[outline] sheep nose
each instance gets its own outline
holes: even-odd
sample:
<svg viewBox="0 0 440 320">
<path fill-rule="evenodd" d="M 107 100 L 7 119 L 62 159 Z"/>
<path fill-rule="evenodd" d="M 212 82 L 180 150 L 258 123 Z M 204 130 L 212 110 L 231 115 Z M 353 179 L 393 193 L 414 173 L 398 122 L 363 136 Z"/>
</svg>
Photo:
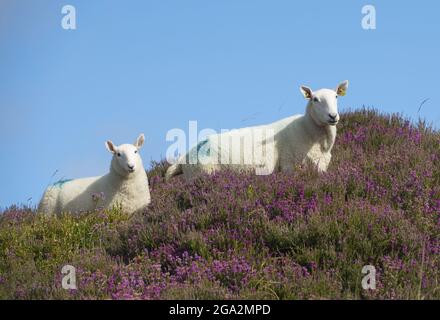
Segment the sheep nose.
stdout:
<svg viewBox="0 0 440 320">
<path fill-rule="evenodd" d="M 133 165 L 128 165 L 128 168 L 132 170 L 132 168 L 133 170 L 135 166 Z"/>
<path fill-rule="evenodd" d="M 329 117 L 333 120 L 335 120 L 337 116 L 337 114 L 335 113 L 331 114 L 329 114 Z"/>
</svg>

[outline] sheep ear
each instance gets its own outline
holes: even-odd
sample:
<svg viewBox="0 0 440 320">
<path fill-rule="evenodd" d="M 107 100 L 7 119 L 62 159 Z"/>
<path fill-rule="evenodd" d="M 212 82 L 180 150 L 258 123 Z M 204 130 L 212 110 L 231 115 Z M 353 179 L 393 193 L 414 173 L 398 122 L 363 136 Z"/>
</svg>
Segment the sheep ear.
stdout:
<svg viewBox="0 0 440 320">
<path fill-rule="evenodd" d="M 345 96 L 347 88 L 348 88 L 348 84 L 349 84 L 348 80 L 344 80 L 346 81 L 341 82 L 338 86 L 336 90 L 337 95 L 340 96 Z"/>
<path fill-rule="evenodd" d="M 309 87 L 305 86 L 301 86 L 300 89 L 302 93 L 306 99 L 311 99 L 312 97 L 313 92 L 312 91 Z"/>
<path fill-rule="evenodd" d="M 115 153 L 116 152 L 116 148 L 113 143 L 112 141 L 108 140 L 105 144 L 108 151 L 112 153 Z"/>
<path fill-rule="evenodd" d="M 134 146 L 135 146 L 139 149 L 143 146 L 145 139 L 145 137 L 143 133 L 142 134 L 141 133 L 134 144 Z"/>
</svg>

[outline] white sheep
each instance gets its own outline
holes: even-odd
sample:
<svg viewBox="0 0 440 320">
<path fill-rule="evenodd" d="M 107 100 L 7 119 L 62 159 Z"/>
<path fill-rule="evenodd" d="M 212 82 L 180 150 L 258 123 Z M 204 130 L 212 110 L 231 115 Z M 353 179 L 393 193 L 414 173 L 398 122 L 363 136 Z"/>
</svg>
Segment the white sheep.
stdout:
<svg viewBox="0 0 440 320">
<path fill-rule="evenodd" d="M 342 81 L 335 90 L 329 89 L 322 89 L 314 91 L 304 85 L 300 87 L 301 92 L 308 101 L 305 114 L 292 116 L 270 124 L 234 130 L 226 133 L 212 135 L 199 143 L 167 170 L 166 175 L 167 179 L 182 173 L 187 180 L 199 172 L 210 173 L 225 168 L 244 170 L 256 170 L 256 174 L 269 174 L 274 171 L 292 172 L 297 164 L 302 164 L 309 162 L 315 165 L 319 172 L 326 171 L 331 159 L 331 152 L 336 136 L 336 125 L 340 119 L 337 106 L 337 96 L 344 96 L 348 87 L 348 81 Z"/>
<path fill-rule="evenodd" d="M 72 212 L 91 211 L 98 207 L 111 208 L 120 206 L 125 213 L 131 214 L 144 209 L 151 201 L 148 180 L 139 152 L 143 144 L 145 139 L 142 133 L 133 144 L 123 144 L 116 147 L 111 140 L 106 141 L 106 147 L 113 155 L 109 173 L 103 176 L 61 181 L 51 186 L 46 190 L 38 207 L 38 211 L 43 213 L 50 214 L 65 212 Z"/>
</svg>

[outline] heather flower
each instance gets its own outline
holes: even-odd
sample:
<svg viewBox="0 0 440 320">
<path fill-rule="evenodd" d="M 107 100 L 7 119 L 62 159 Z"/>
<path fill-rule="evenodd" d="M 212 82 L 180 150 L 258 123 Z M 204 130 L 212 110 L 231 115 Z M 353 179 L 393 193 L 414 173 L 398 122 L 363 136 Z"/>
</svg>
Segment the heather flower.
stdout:
<svg viewBox="0 0 440 320">
<path fill-rule="evenodd" d="M 0 219 L 0 298 L 125 299 L 208 299 L 212 298 L 275 299 L 307 299 L 314 298 L 337 299 L 439 299 L 438 279 L 440 244 L 440 166 L 439 133 L 421 123 L 415 125 L 398 115 L 381 115 L 371 110 L 359 110 L 342 115 L 332 159 L 328 172 L 319 175 L 309 166 L 299 167 L 291 173 L 275 173 L 264 177 L 225 170 L 211 175 L 202 174 L 189 181 L 178 177 L 165 182 L 164 174 L 168 165 L 164 162 L 154 163 L 148 174 L 153 196 L 151 205 L 141 214 L 128 218 L 116 210 L 101 210 L 76 216 L 42 217 L 29 208 L 12 207 L 5 210 Z M 67 292 L 62 289 L 60 267 L 68 262 L 76 266 L 78 290 Z M 376 290 L 364 291 L 361 287 L 362 267 L 368 263 L 376 267 Z M 104 194 L 95 194 L 91 197 L 97 204 L 104 199 Z"/>
</svg>

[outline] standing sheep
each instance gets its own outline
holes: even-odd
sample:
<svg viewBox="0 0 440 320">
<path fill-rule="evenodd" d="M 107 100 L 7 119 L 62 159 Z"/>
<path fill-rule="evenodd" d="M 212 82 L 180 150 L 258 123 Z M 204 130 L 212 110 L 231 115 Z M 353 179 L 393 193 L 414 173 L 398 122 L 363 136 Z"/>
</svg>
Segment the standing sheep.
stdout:
<svg viewBox="0 0 440 320">
<path fill-rule="evenodd" d="M 344 96 L 348 87 L 348 81 L 342 81 L 335 90 L 329 89 L 322 89 L 314 91 L 304 85 L 300 87 L 301 92 L 308 101 L 305 114 L 292 116 L 267 125 L 258 126 L 234 130 L 224 133 L 212 135 L 202 141 L 174 164 L 168 168 L 166 175 L 167 179 L 179 174 L 183 174 L 186 179 L 190 178 L 199 172 L 209 173 L 225 168 L 244 170 L 254 170 L 259 174 L 257 170 L 264 168 L 265 175 L 275 171 L 291 172 L 297 164 L 303 164 L 307 162 L 314 164 L 319 172 L 326 172 L 331 159 L 331 152 L 336 136 L 336 125 L 339 120 L 337 101 L 337 96 Z M 230 154 L 234 154 L 235 149 L 235 160 L 231 160 Z M 258 149 L 264 150 L 257 153 Z"/>
<path fill-rule="evenodd" d="M 38 211 L 43 213 L 50 214 L 65 212 L 91 211 L 98 207 L 111 208 L 115 206 L 121 206 L 124 213 L 132 214 L 145 208 L 151 202 L 148 181 L 139 152 L 144 142 L 144 136 L 142 133 L 133 144 L 123 144 L 119 146 L 115 146 L 112 141 L 106 141 L 106 148 L 113 154 L 109 173 L 103 176 L 61 181 L 51 186 L 46 190 L 38 207 Z"/>
</svg>

